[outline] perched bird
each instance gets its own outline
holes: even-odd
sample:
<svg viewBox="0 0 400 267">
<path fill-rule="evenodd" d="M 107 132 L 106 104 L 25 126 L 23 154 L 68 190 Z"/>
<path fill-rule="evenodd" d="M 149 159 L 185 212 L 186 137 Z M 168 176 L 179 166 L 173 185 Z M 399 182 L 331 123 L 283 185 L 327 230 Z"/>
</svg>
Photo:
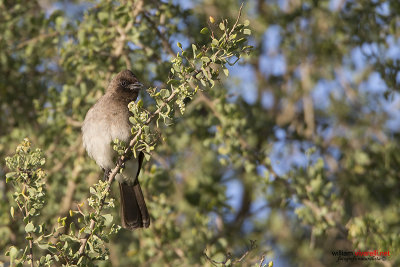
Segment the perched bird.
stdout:
<svg viewBox="0 0 400 267">
<path fill-rule="evenodd" d="M 117 154 L 112 147 L 112 141 L 117 138 L 122 141 L 129 143 L 131 135 L 131 125 L 129 121 L 130 113 L 128 106 L 129 103 L 137 99 L 139 91 L 143 86 L 132 72 L 128 70 L 124 70 L 117 74 L 110 83 L 105 93 L 89 110 L 86 115 L 82 128 L 83 145 L 88 153 L 104 171 L 106 176 L 116 164 Z M 148 227 L 150 223 L 150 219 L 138 178 L 143 160 L 144 154 L 140 152 L 137 159 L 133 157 L 125 162 L 125 167 L 122 172 L 116 175 L 116 179 L 119 183 L 121 202 L 121 212 L 122 226 L 127 229 L 132 230 L 137 228 Z"/>
</svg>

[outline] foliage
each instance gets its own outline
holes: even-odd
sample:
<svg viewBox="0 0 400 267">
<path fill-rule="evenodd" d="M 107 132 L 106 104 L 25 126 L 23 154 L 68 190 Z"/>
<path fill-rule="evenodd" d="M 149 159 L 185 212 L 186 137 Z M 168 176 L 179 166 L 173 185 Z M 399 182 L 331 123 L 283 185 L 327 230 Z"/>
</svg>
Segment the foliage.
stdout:
<svg viewBox="0 0 400 267">
<path fill-rule="evenodd" d="M 17 147 L 15 156 L 6 158 L 6 164 L 10 171 L 6 176 L 7 183 L 12 183 L 14 190 L 13 198 L 16 205 L 23 218 L 24 229 L 26 234 L 25 238 L 29 243 L 23 251 L 22 255 L 18 255 L 18 249 L 12 246 L 6 253 L 10 258 L 10 265 L 20 266 L 27 261 L 33 263 L 33 245 L 34 243 L 41 248 L 47 244 L 40 244 L 45 236 L 44 231 L 45 227 L 38 217 L 40 216 L 40 212 L 44 205 L 46 196 L 44 179 L 46 174 L 40 167 L 44 165 L 45 161 L 39 148 L 34 151 L 31 150 L 31 144 L 27 138 Z M 50 267 L 51 262 L 47 256 L 41 256 L 40 263 Z M 11 217 L 14 218 L 15 214 L 14 206 L 11 206 L 10 211 Z M 34 218 L 37 222 L 33 222 Z"/>
<path fill-rule="evenodd" d="M 391 255 L 384 264 L 390 266 L 399 265 L 399 139 L 398 107 L 399 69 L 399 5 L 397 0 L 327 1 L 276 1 L 250 0 L 245 2 L 240 20 L 236 23 L 239 7 L 237 1 L 59 1 L 0 1 L 0 111 L 0 158 L 10 157 L 0 164 L 0 251 L 0 262 L 29 262 L 31 240 L 35 264 L 72 264 L 108 266 L 161 266 L 264 265 L 273 260 L 275 266 L 332 266 L 337 260 L 332 251 L 389 250 Z M 146 162 L 140 178 L 151 216 L 151 228 L 131 233 L 119 228 L 118 199 L 115 185 L 98 181 L 102 171 L 87 156 L 81 144 L 80 127 L 86 112 L 102 94 L 113 74 L 125 68 L 131 69 L 148 88 L 137 103 L 131 103 L 134 142 L 124 144 L 116 140 L 113 147 L 122 155 L 131 148 L 146 152 Z M 23 190 L 24 180 L 32 191 L 42 193 L 26 194 Z M 26 137 L 44 152 L 30 148 Z M 369 266 L 381 265 L 384 261 L 370 261 Z M 83 254 L 79 253 L 83 240 L 87 240 Z M 247 42 L 254 47 L 248 56 Z"/>
<path fill-rule="evenodd" d="M 92 211 L 86 212 L 79 209 L 83 204 L 78 205 L 76 211 L 69 210 L 69 216 L 58 218 L 59 226 L 50 234 L 45 236 L 43 232 L 43 223 L 36 228 L 31 221 L 31 216 L 37 216 L 43 207 L 44 196 L 43 189 L 43 171 L 39 170 L 40 175 L 36 173 L 37 165 L 43 165 L 44 161 L 37 154 L 31 155 L 27 160 L 21 155 L 21 150 L 26 153 L 30 151 L 30 142 L 26 139 L 17 149 L 17 154 L 12 158 L 7 158 L 7 167 L 12 171 L 6 174 L 7 180 L 13 181 L 15 188 L 22 188 L 22 192 L 15 190 L 15 201 L 23 214 L 29 241 L 29 256 L 27 247 L 18 263 L 30 262 L 31 267 L 34 263 L 33 244 L 52 253 L 42 257 L 35 265 L 41 264 L 49 265 L 59 262 L 64 265 L 95 266 L 93 262 L 108 260 L 109 252 L 103 245 L 109 241 L 109 237 L 119 231 L 120 227 L 112 223 L 113 217 L 110 213 L 102 214 L 102 210 L 106 208 L 114 208 L 114 199 L 107 199 L 113 179 L 122 167 L 125 157 L 132 150 L 136 158 L 137 151 L 145 151 L 148 160 L 156 142 L 148 124 L 157 116 L 157 127 L 160 127 L 158 122 L 161 117 L 167 127 L 167 119 L 174 119 L 174 102 L 179 108 L 181 113 L 184 113 L 186 104 L 202 86 L 201 90 L 214 86 L 219 76 L 219 70 L 222 66 L 226 74 L 226 64 L 234 65 L 227 61 L 234 56 L 238 62 L 242 55 L 247 53 L 251 47 L 246 45 L 245 35 L 250 35 L 250 30 L 243 25 L 238 23 L 239 17 L 236 22 L 230 29 L 227 20 L 221 22 L 223 32 L 218 40 L 212 33 L 212 41 L 202 47 L 200 52 L 196 53 L 197 48 L 195 44 L 192 45 L 192 53 L 183 50 L 181 43 L 177 43 L 181 50 L 172 61 L 171 71 L 172 75 L 167 82 L 169 89 L 150 88 L 148 92 L 155 102 L 155 111 L 151 112 L 143 108 L 143 101 L 129 103 L 129 107 L 133 116 L 129 119 L 133 124 L 132 132 L 134 137 L 126 148 L 119 140 L 115 140 L 114 149 L 121 155 L 116 167 L 111 171 L 107 182 L 100 181 L 90 188 L 90 196 L 87 202 Z M 15 257 L 15 247 L 11 247 L 7 253 L 10 257 L 10 263 L 13 264 Z M 37 234 L 42 234 L 33 242 L 32 234 L 38 227 Z M 56 239 L 43 244 L 38 243 L 51 236 Z M 61 29 L 62 19 L 60 16 L 56 22 L 56 28 Z M 54 234 L 61 228 L 67 228 L 58 237 Z M 22 174 L 12 170 L 22 170 Z M 28 197 L 24 194 L 25 190 L 29 193 Z M 104 17 L 101 12 L 97 16 Z M 72 222 L 67 226 L 67 220 Z"/>
</svg>

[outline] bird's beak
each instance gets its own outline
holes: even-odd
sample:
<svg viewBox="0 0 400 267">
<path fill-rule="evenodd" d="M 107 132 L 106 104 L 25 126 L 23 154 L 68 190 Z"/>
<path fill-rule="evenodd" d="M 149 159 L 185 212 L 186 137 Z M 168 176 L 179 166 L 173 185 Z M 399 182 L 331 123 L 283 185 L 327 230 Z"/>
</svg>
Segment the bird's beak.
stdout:
<svg viewBox="0 0 400 267">
<path fill-rule="evenodd" d="M 143 88 L 143 84 L 139 82 L 135 82 L 135 83 L 129 85 L 128 88 L 131 90 L 138 91 L 142 89 Z"/>
</svg>

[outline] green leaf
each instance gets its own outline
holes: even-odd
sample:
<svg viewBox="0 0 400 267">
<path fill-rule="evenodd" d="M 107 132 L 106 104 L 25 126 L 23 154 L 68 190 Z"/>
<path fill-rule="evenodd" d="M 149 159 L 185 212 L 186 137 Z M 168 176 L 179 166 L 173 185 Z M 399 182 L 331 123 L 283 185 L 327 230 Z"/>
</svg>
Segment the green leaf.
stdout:
<svg viewBox="0 0 400 267">
<path fill-rule="evenodd" d="M 174 64 L 173 67 L 174 71 L 178 73 L 181 73 L 181 66 L 176 64 Z"/>
<path fill-rule="evenodd" d="M 50 246 L 46 243 L 41 243 L 43 244 L 38 243 L 37 245 L 40 249 L 47 250 L 49 247 Z"/>
<path fill-rule="evenodd" d="M 133 117 L 129 117 L 129 121 L 133 124 L 136 124 L 137 122 L 135 118 Z"/>
<path fill-rule="evenodd" d="M 16 247 L 12 246 L 12 248 L 11 246 L 9 252 L 10 262 L 12 266 L 14 261 L 17 258 L 19 250 L 18 252 L 18 249 Z"/>
<path fill-rule="evenodd" d="M 251 30 L 249 29 L 244 29 L 243 34 L 247 35 L 251 35 Z"/>
<path fill-rule="evenodd" d="M 243 26 L 249 26 L 250 22 L 250 21 L 246 19 L 243 24 L 245 25 Z"/>
<path fill-rule="evenodd" d="M 102 21 L 107 19 L 108 17 L 108 13 L 106 12 L 99 12 L 98 15 L 99 20 Z"/>
<path fill-rule="evenodd" d="M 136 105 L 137 105 L 138 108 L 142 108 L 143 106 L 143 100 L 141 99 L 139 99 Z"/>
<path fill-rule="evenodd" d="M 55 254 L 57 252 L 57 248 L 54 246 L 49 246 L 48 249 L 51 253 Z"/>
<path fill-rule="evenodd" d="M 224 74 L 228 77 L 229 75 L 229 70 L 226 68 L 223 69 Z"/>
<path fill-rule="evenodd" d="M 28 233 L 33 232 L 35 229 L 34 224 L 33 226 L 32 222 L 29 222 L 25 227 L 25 232 Z"/>
<path fill-rule="evenodd" d="M 212 89 L 215 85 L 215 81 L 213 80 L 209 80 L 211 86 L 210 86 Z"/>
<path fill-rule="evenodd" d="M 40 224 L 42 225 L 38 225 L 37 230 L 36 232 L 40 234 L 41 233 L 43 233 L 43 230 L 44 224 Z"/>
<path fill-rule="evenodd" d="M 211 59 L 212 62 L 216 62 L 216 55 L 214 55 L 216 54 L 212 55 L 210 59 Z"/>
<path fill-rule="evenodd" d="M 193 56 L 193 58 L 196 58 L 196 52 L 197 48 L 195 44 L 192 44 Z"/>
<path fill-rule="evenodd" d="M 205 56 L 201 58 L 202 61 L 206 63 L 210 62 L 210 58 L 209 57 L 205 57 Z"/>
<path fill-rule="evenodd" d="M 160 94 L 163 98 L 167 98 L 171 95 L 170 94 L 169 90 L 165 89 L 161 89 L 163 90 L 160 90 Z"/>
<path fill-rule="evenodd" d="M 149 134 L 150 130 L 150 127 L 146 125 L 144 126 L 143 127 L 143 131 L 145 134 Z"/>
<path fill-rule="evenodd" d="M 240 44 L 246 42 L 247 40 L 247 38 L 241 38 L 235 42 L 237 43 L 235 44 Z"/>
<path fill-rule="evenodd" d="M 201 29 L 200 33 L 203 34 L 208 34 L 209 33 L 209 29 L 207 27 L 203 27 L 205 28 Z"/>
<path fill-rule="evenodd" d="M 62 25 L 64 20 L 63 17 L 59 16 L 58 16 L 55 21 L 56 27 L 57 28 L 61 28 Z"/>
<path fill-rule="evenodd" d="M 77 264 L 78 266 L 82 266 L 79 264 L 81 264 L 85 256 L 81 256 L 78 261 Z"/>
<path fill-rule="evenodd" d="M 6 182 L 7 182 L 13 178 L 13 176 L 14 176 L 18 173 L 16 172 L 8 172 L 6 175 Z"/>
<path fill-rule="evenodd" d="M 237 35 L 236 33 L 234 34 L 233 34 L 229 36 L 229 40 L 233 40 L 236 39 Z"/>
<path fill-rule="evenodd" d="M 179 85 L 180 83 L 180 81 L 175 79 L 172 79 L 168 81 L 167 84 L 175 85 Z"/>
<path fill-rule="evenodd" d="M 223 32 L 225 29 L 225 24 L 221 22 L 219 25 L 219 27 Z"/>
<path fill-rule="evenodd" d="M 96 194 L 96 190 L 92 187 L 90 187 L 89 190 L 91 194 Z"/>
<path fill-rule="evenodd" d="M 11 217 L 14 219 L 14 207 L 11 207 L 10 210 Z"/>
<path fill-rule="evenodd" d="M 31 215 L 34 215 L 36 213 L 36 209 L 35 208 L 31 208 L 29 211 L 30 216 Z"/>
<path fill-rule="evenodd" d="M 182 49 L 182 44 L 179 42 L 177 42 L 177 46 Z"/>
<path fill-rule="evenodd" d="M 108 226 L 109 224 L 110 226 L 113 221 L 113 216 L 110 214 L 105 214 L 103 215 L 102 215 L 105 220 L 105 224 Z"/>
<path fill-rule="evenodd" d="M 147 153 L 150 153 L 151 152 L 150 147 L 150 146 L 146 144 L 146 148 L 145 149 Z"/>
</svg>

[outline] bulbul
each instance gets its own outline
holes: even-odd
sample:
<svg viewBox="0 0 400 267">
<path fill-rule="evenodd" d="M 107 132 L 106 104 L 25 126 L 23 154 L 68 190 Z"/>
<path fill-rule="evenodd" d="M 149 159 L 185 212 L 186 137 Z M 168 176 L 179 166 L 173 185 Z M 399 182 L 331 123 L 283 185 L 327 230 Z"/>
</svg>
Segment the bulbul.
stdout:
<svg viewBox="0 0 400 267">
<path fill-rule="evenodd" d="M 117 74 L 109 84 L 105 93 L 88 111 L 82 126 L 82 130 L 83 144 L 87 152 L 104 171 L 106 176 L 109 172 L 116 164 L 117 154 L 112 147 L 112 141 L 117 138 L 122 141 L 129 143 L 131 136 L 131 130 L 132 126 L 129 121 L 131 114 L 128 108 L 129 103 L 136 100 L 139 92 L 143 86 L 132 72 L 128 70 L 124 70 Z M 137 159 L 133 157 L 125 162 L 125 167 L 121 173 L 117 174 L 115 178 L 119 183 L 121 202 L 121 214 L 122 226 L 127 229 L 132 230 L 143 227 L 147 228 L 150 223 L 150 219 L 141 188 L 138 179 L 144 156 L 143 152 L 140 152 Z"/>
</svg>

